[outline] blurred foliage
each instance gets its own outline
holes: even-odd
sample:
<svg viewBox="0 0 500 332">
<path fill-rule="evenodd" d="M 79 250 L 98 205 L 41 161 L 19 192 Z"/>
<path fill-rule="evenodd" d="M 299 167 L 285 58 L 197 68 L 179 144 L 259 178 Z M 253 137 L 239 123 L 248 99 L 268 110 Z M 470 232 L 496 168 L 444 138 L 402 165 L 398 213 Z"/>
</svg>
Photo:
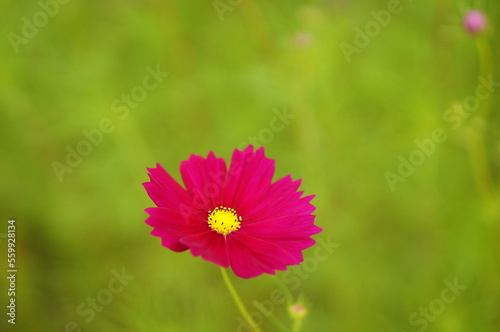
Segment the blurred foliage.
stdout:
<svg viewBox="0 0 500 332">
<path fill-rule="evenodd" d="M 481 75 L 500 82 L 498 67 L 500 2 L 476 1 L 475 7 L 488 14 L 488 30 L 483 36 L 472 36 L 463 30 L 462 17 L 473 1 L 359 1 L 337 0 L 309 1 L 235 1 L 203 2 L 136 0 L 75 1 L 6 1 L 3 6 L 0 22 L 4 36 L 0 50 L 1 192 L 1 235 L 6 235 L 8 218 L 17 219 L 17 325 L 8 324 L 2 312 L 1 331 L 71 331 L 65 327 L 72 321 L 83 331 L 238 331 L 238 315 L 216 266 L 186 253 L 174 253 L 162 247 L 159 239 L 149 235 L 144 209 L 152 205 L 140 183 L 147 180 L 145 168 L 160 163 L 179 180 L 178 165 L 192 153 L 206 155 L 210 150 L 227 159 L 235 148 L 253 141 L 266 147 L 266 155 L 277 160 L 276 178 L 289 174 L 302 179 L 306 194 L 315 194 L 317 224 L 325 230 L 315 237 L 340 244 L 326 260 L 317 262 L 291 291 L 294 298 L 302 294 L 310 305 L 302 331 L 497 331 L 500 325 L 499 250 L 500 101 L 496 89 L 455 130 L 443 115 L 467 97 L 474 95 Z M 418 148 L 414 140 L 427 140 L 437 127 L 447 136 L 408 177 L 391 188 L 386 179 L 386 172 L 397 174 L 401 156 L 406 159 Z M 276 285 L 270 276 L 244 280 L 232 278 L 247 305 L 268 300 Z M 53 162 L 65 164 L 70 149 L 84 149 L 85 132 L 96 132 L 104 119 L 113 126 L 77 165 L 58 175 Z M 77 310 L 89 297 L 104 296 L 111 280 L 124 269 L 133 279 L 92 317 Z M 424 324 L 411 322 L 411 315 L 439 300 L 448 280 L 468 287 L 441 311 Z M 356 45 L 358 27 L 363 32 L 372 25 L 368 43 L 346 58 L 341 44 Z M 150 69 L 169 73 L 153 90 L 139 90 Z M 278 111 L 294 115 L 281 131 L 266 131 Z M 399 10 L 383 27 L 374 16 L 396 4 Z M 275 306 L 276 317 L 286 322 L 287 307 L 283 304 Z M 7 304 L 6 278 L 0 278 L 2 308 Z M 126 106 L 121 96 L 133 93 L 142 101 Z M 261 325 L 264 331 L 277 330 L 268 318 Z M 305 259 L 315 260 L 315 247 L 305 251 Z M 277 273 L 278 279 L 288 280 L 290 271 Z M 218 12 L 213 3 L 225 4 L 226 11 Z M 36 18 L 39 28 L 24 27 Z M 6 252 L 5 237 L 1 237 L 2 252 Z M 1 254 L 2 269 L 7 258 Z M 488 48 L 492 56 L 488 65 Z"/>
</svg>

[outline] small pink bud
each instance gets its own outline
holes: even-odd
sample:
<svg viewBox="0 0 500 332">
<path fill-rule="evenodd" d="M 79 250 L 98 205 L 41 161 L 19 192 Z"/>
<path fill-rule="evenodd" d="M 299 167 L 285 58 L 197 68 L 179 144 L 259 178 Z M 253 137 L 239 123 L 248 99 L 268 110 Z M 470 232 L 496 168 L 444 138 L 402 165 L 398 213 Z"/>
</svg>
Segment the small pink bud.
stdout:
<svg viewBox="0 0 500 332">
<path fill-rule="evenodd" d="M 480 11 L 476 10 L 469 10 L 466 14 L 464 18 L 464 25 L 467 31 L 471 33 L 472 34 L 476 34 L 481 32 L 485 30 L 486 24 L 486 18 L 484 14 Z"/>
<path fill-rule="evenodd" d="M 309 33 L 305 32 L 300 32 L 295 35 L 294 40 L 295 45 L 300 48 L 306 48 L 312 45 L 313 39 L 311 35 Z"/>
<path fill-rule="evenodd" d="M 303 304 L 299 303 L 294 303 L 296 304 L 292 304 L 289 308 L 289 311 L 292 317 L 297 318 L 302 318 L 307 314 L 307 310 L 305 306 Z"/>
</svg>

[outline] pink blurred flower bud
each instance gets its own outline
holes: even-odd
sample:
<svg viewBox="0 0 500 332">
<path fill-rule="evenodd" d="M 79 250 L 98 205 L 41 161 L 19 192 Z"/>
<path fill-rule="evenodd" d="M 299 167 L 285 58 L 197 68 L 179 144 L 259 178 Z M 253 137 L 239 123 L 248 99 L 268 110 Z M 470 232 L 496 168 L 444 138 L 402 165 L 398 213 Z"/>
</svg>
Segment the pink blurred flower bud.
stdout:
<svg viewBox="0 0 500 332">
<path fill-rule="evenodd" d="M 476 34 L 481 32 L 485 30 L 486 24 L 486 18 L 484 14 L 480 11 L 476 10 L 469 10 L 466 14 L 464 18 L 464 25 L 467 31 L 472 34 Z"/>
<path fill-rule="evenodd" d="M 300 48 L 306 48 L 310 47 L 313 41 L 313 39 L 311 35 L 309 33 L 305 32 L 300 32 L 295 35 L 294 40 L 295 45 Z"/>
<path fill-rule="evenodd" d="M 302 319 L 307 313 L 307 308 L 301 303 L 295 303 L 288 307 L 290 313 L 293 318 L 298 319 Z"/>
</svg>

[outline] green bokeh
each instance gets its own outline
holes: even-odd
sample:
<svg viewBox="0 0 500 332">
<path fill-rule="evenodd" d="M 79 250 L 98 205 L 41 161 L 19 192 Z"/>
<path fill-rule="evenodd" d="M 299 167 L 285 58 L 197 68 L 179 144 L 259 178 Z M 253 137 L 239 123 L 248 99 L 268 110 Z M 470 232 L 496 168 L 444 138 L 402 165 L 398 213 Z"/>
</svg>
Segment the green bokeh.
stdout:
<svg viewBox="0 0 500 332">
<path fill-rule="evenodd" d="M 500 101 L 496 89 L 463 116 L 447 119 L 455 104 L 467 106 L 483 77 L 500 81 L 498 67 L 500 2 L 475 1 L 488 14 L 489 28 L 483 36 L 473 37 L 462 29 L 462 15 L 473 3 L 466 1 L 402 1 L 383 23 L 374 18 L 398 1 L 251 1 L 218 1 L 231 9 L 218 14 L 213 2 L 133 0 L 77 1 L 3 1 L 0 82 L 1 215 L 0 228 L 2 277 L 7 275 L 7 220 L 14 217 L 17 227 L 17 325 L 7 324 L 7 278 L 0 277 L 0 331 L 68 331 L 72 320 L 83 332 L 118 331 L 247 331 L 239 326 L 239 315 L 221 278 L 218 267 L 186 252 L 177 254 L 161 246 L 158 238 L 150 236 L 144 209 L 153 205 L 140 183 L 147 181 L 146 168 L 160 163 L 179 180 L 178 164 L 192 153 L 205 155 L 210 151 L 228 159 L 234 149 L 250 143 L 265 146 L 267 156 L 276 160 L 276 179 L 287 174 L 302 180 L 305 194 L 315 194 L 316 224 L 325 230 L 314 238 L 339 244 L 331 254 L 318 258 L 315 247 L 305 251 L 306 264 L 276 274 L 296 298 L 302 293 L 309 309 L 302 331 L 497 331 L 500 324 L 499 249 Z M 266 276 L 245 280 L 230 276 L 250 310 L 257 312 L 251 302 L 270 303 L 277 279 Z M 397 173 L 402 159 L 418 156 L 418 142 L 428 142 L 437 128 L 445 135 L 413 169 L 391 188 L 385 172 Z M 86 298 L 100 296 L 106 302 L 105 290 L 117 286 L 110 281 L 124 270 L 133 277 L 99 310 L 90 311 Z M 64 171 L 55 171 L 54 162 L 66 164 L 69 149 L 85 149 L 86 132 L 92 132 L 97 141 L 85 157 Z M 467 286 L 449 304 L 441 301 L 449 280 Z M 141 94 L 140 87 L 151 70 L 165 72 L 156 86 Z M 276 316 L 288 325 L 286 304 L 273 304 Z M 278 331 L 271 319 L 263 316 L 263 331 Z M 128 107 L 121 97 L 132 93 L 137 97 Z M 276 114 L 287 112 L 291 119 L 275 122 Z M 430 306 L 430 318 L 423 320 L 419 310 Z M 342 50 L 347 43 L 358 49 L 348 56 Z M 110 132 L 95 136 L 102 123 Z M 363 40 L 357 28 L 370 34 Z M 34 30 L 25 22 L 38 23 Z"/>
</svg>

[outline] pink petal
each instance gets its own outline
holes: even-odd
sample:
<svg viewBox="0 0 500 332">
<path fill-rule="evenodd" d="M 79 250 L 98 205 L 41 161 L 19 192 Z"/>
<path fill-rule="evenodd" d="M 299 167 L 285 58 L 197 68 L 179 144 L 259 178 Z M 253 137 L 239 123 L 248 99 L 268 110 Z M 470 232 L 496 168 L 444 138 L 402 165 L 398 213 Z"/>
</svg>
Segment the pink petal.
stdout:
<svg viewBox="0 0 500 332">
<path fill-rule="evenodd" d="M 249 278 L 257 276 L 263 273 L 275 274 L 275 270 L 285 270 L 287 265 L 294 265 L 302 262 L 302 256 L 298 257 L 291 254 L 276 244 L 239 233 L 234 233 L 234 236 L 226 236 L 231 264 L 231 266 L 235 274 L 243 278 Z"/>
<path fill-rule="evenodd" d="M 242 151 L 235 150 L 233 154 L 229 171 L 229 177 L 223 200 L 225 204 L 239 212 L 244 211 L 256 205 L 262 199 L 264 194 L 268 189 L 273 177 L 275 168 L 275 164 L 274 160 L 265 158 L 263 146 L 254 152 L 251 145 Z"/>
<path fill-rule="evenodd" d="M 229 259 L 226 241 L 223 235 L 219 234 L 212 230 L 207 226 L 205 231 L 198 234 L 183 238 L 179 241 L 184 245 L 190 248 L 191 252 L 194 256 L 199 256 L 220 266 L 225 267 L 229 267 Z"/>
<path fill-rule="evenodd" d="M 196 207 L 207 211 L 221 205 L 221 201 L 222 193 L 227 182 L 227 173 L 225 161 L 221 158 L 216 158 L 212 151 L 210 152 L 206 159 L 197 155 L 191 155 L 189 159 L 181 163 L 180 169 L 183 181 L 189 194 L 193 198 L 191 204 Z"/>
<path fill-rule="evenodd" d="M 271 243 L 281 248 L 286 251 L 291 255 L 297 258 L 298 261 L 302 261 L 302 251 L 315 244 L 315 241 L 309 236 L 319 233 L 322 229 L 309 223 L 300 223 L 300 219 L 296 220 L 289 218 L 289 220 L 281 220 L 257 223 L 242 226 L 241 230 L 238 230 L 239 234 L 249 236 Z M 304 215 L 302 219 L 307 218 Z M 313 218 L 313 216 L 309 216 L 308 217 Z"/>
<path fill-rule="evenodd" d="M 162 239 L 162 245 L 174 251 L 183 251 L 189 248 L 179 242 L 181 238 L 197 234 L 207 229 L 206 222 L 202 219 L 198 219 L 191 216 L 185 216 L 178 211 L 166 208 L 159 207 L 157 208 L 149 208 L 145 210 L 150 216 L 146 221 L 146 223 L 154 228 L 151 234 Z"/>
<path fill-rule="evenodd" d="M 142 183 L 148 194 L 156 205 L 162 207 L 168 207 L 172 209 L 177 209 L 184 205 L 189 206 L 192 200 L 184 188 L 181 187 L 178 182 L 169 175 L 161 165 L 157 164 L 157 168 L 148 168 L 150 180 L 150 182 Z"/>
<path fill-rule="evenodd" d="M 293 181 L 289 175 L 273 183 L 265 194 L 265 198 L 261 199 L 258 203 L 244 211 L 241 212 L 244 219 L 244 223 L 250 223 L 263 221 L 277 218 L 283 216 L 309 215 L 316 209 L 310 202 L 314 196 L 299 197 L 304 193 L 296 191 L 301 181 Z"/>
</svg>

